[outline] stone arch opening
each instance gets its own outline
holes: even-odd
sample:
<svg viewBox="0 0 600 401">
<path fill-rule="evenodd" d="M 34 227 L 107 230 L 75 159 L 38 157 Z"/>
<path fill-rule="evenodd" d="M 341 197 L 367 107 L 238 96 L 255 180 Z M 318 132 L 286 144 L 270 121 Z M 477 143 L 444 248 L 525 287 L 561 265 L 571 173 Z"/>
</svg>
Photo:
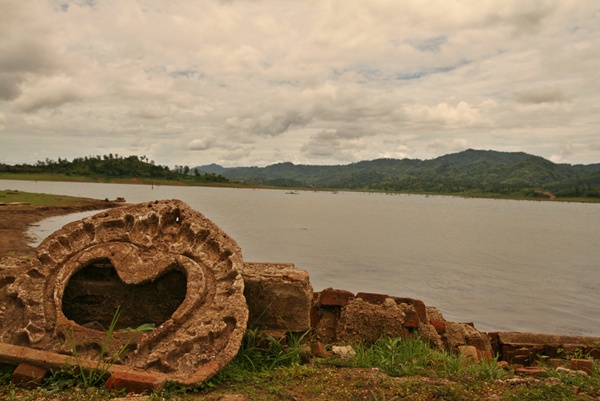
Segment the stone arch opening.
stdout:
<svg viewBox="0 0 600 401">
<path fill-rule="evenodd" d="M 88 263 L 71 277 L 64 291 L 62 302 L 62 311 L 65 317 L 82 326 L 101 331 L 107 330 L 118 307 L 122 310 L 116 326 L 117 331 L 128 328 L 136 328 L 144 324 L 153 324 L 157 327 L 169 319 L 185 299 L 187 290 L 187 278 L 177 264 L 173 264 L 167 272 L 151 282 L 134 285 L 124 283 L 120 278 L 108 257 Z"/>
</svg>

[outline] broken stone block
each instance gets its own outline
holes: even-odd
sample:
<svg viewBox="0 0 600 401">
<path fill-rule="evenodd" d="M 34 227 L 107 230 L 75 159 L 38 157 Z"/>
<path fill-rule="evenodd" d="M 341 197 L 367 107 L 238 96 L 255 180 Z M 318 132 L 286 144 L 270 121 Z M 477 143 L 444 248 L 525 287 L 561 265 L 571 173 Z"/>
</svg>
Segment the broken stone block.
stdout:
<svg viewBox="0 0 600 401">
<path fill-rule="evenodd" d="M 342 308 L 339 320 L 336 329 L 336 340 L 342 342 L 348 342 L 348 343 L 361 341 L 374 342 L 383 336 L 392 337 L 405 337 L 408 333 L 404 325 L 405 320 L 407 313 L 413 308 L 409 305 L 395 302 L 393 298 L 389 298 L 380 305 L 376 305 L 366 302 L 359 298 L 347 302 L 346 306 Z"/>
<path fill-rule="evenodd" d="M 336 339 L 336 331 L 337 323 L 339 319 L 339 309 L 320 308 L 317 312 L 319 316 L 318 323 L 313 327 L 313 331 L 317 339 L 327 344 L 335 343 Z"/>
<path fill-rule="evenodd" d="M 249 326 L 263 328 L 270 330 L 285 330 L 291 332 L 303 332 L 311 329 L 311 312 L 313 292 L 307 271 L 299 269 L 292 264 L 276 263 L 247 263 L 243 265 L 242 275 L 245 286 L 244 292 L 249 310 Z"/>
</svg>

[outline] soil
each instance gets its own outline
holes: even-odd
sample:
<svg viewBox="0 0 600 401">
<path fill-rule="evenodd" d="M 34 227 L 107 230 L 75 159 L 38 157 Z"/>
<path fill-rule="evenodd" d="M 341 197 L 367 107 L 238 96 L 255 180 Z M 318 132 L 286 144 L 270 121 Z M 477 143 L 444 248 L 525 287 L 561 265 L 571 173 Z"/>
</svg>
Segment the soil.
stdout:
<svg viewBox="0 0 600 401">
<path fill-rule="evenodd" d="M 105 209 L 123 205 L 123 203 L 109 202 L 101 200 L 87 199 L 81 198 L 81 205 L 75 206 L 43 206 L 21 205 L 11 205 L 11 204 L 0 206 L 0 258 L 7 256 L 20 257 L 35 255 L 35 249 L 28 244 L 32 241 L 27 234 L 29 227 L 37 222 L 50 217 L 85 211 Z"/>
</svg>

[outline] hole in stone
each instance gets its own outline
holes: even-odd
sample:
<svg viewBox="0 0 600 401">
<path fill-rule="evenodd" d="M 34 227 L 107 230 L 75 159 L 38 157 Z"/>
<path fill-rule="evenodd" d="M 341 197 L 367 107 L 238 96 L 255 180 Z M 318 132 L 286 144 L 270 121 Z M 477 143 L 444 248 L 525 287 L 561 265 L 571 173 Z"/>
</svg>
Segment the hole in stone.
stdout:
<svg viewBox="0 0 600 401">
<path fill-rule="evenodd" d="M 64 316 L 82 326 L 102 331 L 108 329 L 118 307 L 121 306 L 121 313 L 115 329 L 136 328 L 145 324 L 153 324 L 157 327 L 169 319 L 185 299 L 187 287 L 187 279 L 185 274 L 179 270 L 176 264 L 172 265 L 170 270 L 152 282 L 139 285 L 128 285 L 121 280 L 109 259 L 105 258 L 91 262 L 73 275 L 65 289 L 62 302 L 62 309 Z"/>
</svg>

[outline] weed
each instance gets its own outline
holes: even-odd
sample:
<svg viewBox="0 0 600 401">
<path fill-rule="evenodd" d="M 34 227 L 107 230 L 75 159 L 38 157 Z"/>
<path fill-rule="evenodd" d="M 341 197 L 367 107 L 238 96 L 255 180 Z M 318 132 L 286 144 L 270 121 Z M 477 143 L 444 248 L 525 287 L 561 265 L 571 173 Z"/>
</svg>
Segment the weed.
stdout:
<svg viewBox="0 0 600 401">
<path fill-rule="evenodd" d="M 474 364 L 473 367 L 475 374 L 479 379 L 486 380 L 497 380 L 501 378 L 507 374 L 507 372 L 499 366 L 497 358 L 492 358 L 488 359 L 484 357 L 478 364 Z"/>
<path fill-rule="evenodd" d="M 365 348 L 364 344 L 357 346 L 357 355 L 355 361 L 357 367 L 376 367 L 381 369 L 388 374 L 392 376 L 403 376 L 419 374 L 423 374 L 427 369 L 431 368 L 432 361 L 442 359 L 443 353 L 431 349 L 428 344 L 418 337 L 414 336 L 410 336 L 406 338 L 394 338 L 384 337 L 375 342 L 372 346 Z"/>
<path fill-rule="evenodd" d="M 119 361 L 126 351 L 129 344 L 127 341 L 114 355 L 108 355 L 109 350 L 113 342 L 113 334 L 121 312 L 120 307 L 118 307 L 112 319 L 103 341 L 100 345 L 100 353 L 94 366 L 89 366 L 84 363 L 77 349 L 74 334 L 71 330 L 70 336 L 66 340 L 71 342 L 71 350 L 76 362 L 75 366 L 69 366 L 65 368 L 67 374 L 71 375 L 85 387 L 93 387 L 103 383 L 109 371 L 110 367 Z"/>
</svg>

